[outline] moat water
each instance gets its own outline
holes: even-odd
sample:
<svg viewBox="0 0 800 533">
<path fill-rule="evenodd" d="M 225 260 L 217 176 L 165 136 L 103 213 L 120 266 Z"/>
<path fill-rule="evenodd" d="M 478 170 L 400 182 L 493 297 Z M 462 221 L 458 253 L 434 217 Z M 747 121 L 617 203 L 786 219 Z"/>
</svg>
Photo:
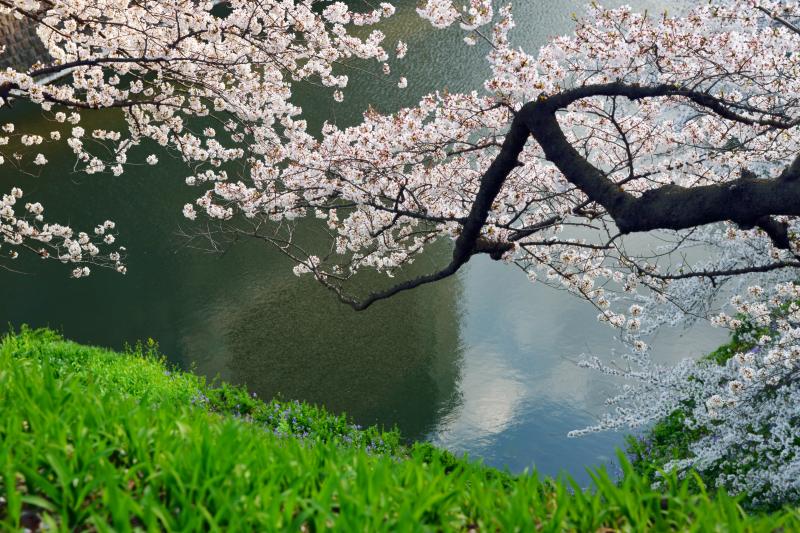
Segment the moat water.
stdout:
<svg viewBox="0 0 800 533">
<path fill-rule="evenodd" d="M 615 384 L 574 364 L 582 352 L 606 356 L 615 346 L 613 331 L 597 323 L 595 310 L 565 293 L 530 283 L 522 272 L 479 256 L 453 278 L 403 294 L 357 314 L 311 280 L 295 278 L 285 257 L 255 241 L 239 243 L 223 255 L 211 255 L 192 248 L 178 233 L 187 225 L 180 208 L 196 192 L 183 185 L 184 167 L 164 154 L 161 165 L 132 170 L 120 177 L 72 174 L 72 154 L 64 151 L 46 154 L 51 163 L 38 178 L 14 173 L 4 166 L 0 179 L 3 190 L 15 185 L 46 206 L 48 217 L 86 227 L 110 218 L 118 223 L 120 242 L 129 249 L 127 276 L 97 270 L 89 279 L 71 280 L 62 264 L 30 262 L 16 265 L 31 274 L 15 274 L 0 270 L 0 323 L 50 326 L 79 341 L 115 347 L 153 337 L 172 361 L 201 373 L 244 384 L 263 398 L 279 396 L 322 404 L 332 410 L 349 412 L 360 424 L 397 425 L 408 438 L 429 440 L 492 465 L 520 471 L 531 466 L 553 476 L 563 470 L 585 481 L 585 468 L 608 463 L 624 440 L 621 434 L 600 434 L 568 440 L 567 431 L 592 423 Z M 480 89 L 488 70 L 481 47 L 463 47 L 461 31 L 434 31 L 415 16 L 413 2 L 403 2 L 392 25 L 384 26 L 388 41 L 407 40 L 411 52 L 393 68 L 409 78 L 409 88 L 400 92 L 377 76 L 353 72 L 346 103 L 334 105 L 330 97 L 311 87 L 297 91 L 313 128 L 326 119 L 353 124 L 367 104 L 386 112 L 415 102 L 421 95 L 438 88 L 457 90 Z M 518 3 L 515 41 L 533 51 L 549 37 L 571 31 L 571 14 L 583 11 L 583 0 L 528 0 Z M 664 330 L 655 341 L 657 358 L 668 361 L 709 352 L 725 338 L 724 333 L 701 323 L 688 330 Z M 0 111 L 0 123 L 15 120 L 47 132 L 46 121 L 22 105 Z M 442 243 L 414 265 L 417 272 L 428 271 L 447 261 L 448 246 Z M 118 114 L 84 114 L 83 127 L 120 125 Z M 629 0 L 636 9 L 678 9 L 684 2 Z M 389 280 L 373 277 L 360 281 L 367 287 L 384 286 Z"/>
</svg>

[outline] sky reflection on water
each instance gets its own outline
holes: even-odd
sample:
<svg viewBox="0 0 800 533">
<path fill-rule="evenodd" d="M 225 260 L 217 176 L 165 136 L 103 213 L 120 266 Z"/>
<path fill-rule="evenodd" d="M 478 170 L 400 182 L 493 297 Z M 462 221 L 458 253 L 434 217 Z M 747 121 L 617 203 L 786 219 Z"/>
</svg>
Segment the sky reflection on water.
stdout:
<svg viewBox="0 0 800 533">
<path fill-rule="evenodd" d="M 592 424 L 605 407 L 603 401 L 615 391 L 613 379 L 575 365 L 581 353 L 608 357 L 617 345 L 610 329 L 596 321 L 596 310 L 564 292 L 529 283 L 523 272 L 479 257 L 472 261 L 461 279 L 463 286 L 463 316 L 460 327 L 463 348 L 459 407 L 445 416 L 430 438 L 446 447 L 482 458 L 487 464 L 519 471 L 534 464 L 542 472 L 556 476 L 563 469 L 583 482 L 589 482 L 584 467 L 608 463 L 614 456 L 614 448 L 623 444 L 623 433 L 604 433 L 573 439 L 565 437 L 568 431 Z M 725 333 L 700 322 L 688 330 L 665 329 L 661 332 L 654 357 L 665 362 L 698 356 L 713 349 L 725 339 Z"/>
<path fill-rule="evenodd" d="M 153 336 L 171 360 L 205 374 L 243 383 L 266 399 L 274 395 L 320 403 L 335 411 L 347 411 L 361 423 L 397 424 L 410 439 L 427 438 L 492 465 L 520 471 L 533 465 L 548 475 L 565 470 L 586 483 L 585 466 L 607 463 L 622 440 L 621 434 L 603 434 L 567 440 L 567 431 L 590 424 L 615 385 L 608 379 L 574 365 L 581 352 L 607 356 L 614 347 L 613 331 L 597 323 L 595 310 L 565 293 L 529 283 L 521 272 L 483 257 L 474 258 L 457 277 L 409 292 L 357 314 L 309 279 L 296 279 L 283 255 L 254 243 L 242 243 L 220 258 L 184 248 L 185 242 L 176 235 L 183 203 L 195 192 L 182 185 L 183 166 L 163 156 L 163 165 L 119 178 L 64 175 L 56 169 L 70 167 L 70 153 L 47 154 L 53 164 L 39 179 L 9 174 L 0 177 L 0 186 L 21 185 L 55 215 L 87 226 L 114 217 L 131 255 L 127 277 L 102 271 L 85 280 L 68 280 L 62 266 L 28 263 L 35 275 L 25 277 L 0 271 L 0 322 L 54 327 L 79 341 L 115 347 Z M 404 67 L 411 84 L 406 93 L 386 92 L 384 84 L 353 76 L 360 96 L 334 109 L 340 123 L 357 119 L 366 100 L 385 111 L 413 101 L 433 87 L 478 88 L 487 68 L 479 50 L 462 47 L 460 32 L 434 32 L 417 21 L 409 3 L 387 31 L 390 43 L 401 37 L 412 45 Z M 548 36 L 569 31 L 571 14 L 584 2 L 544 0 L 521 3 L 514 38 L 534 49 Z M 655 356 L 667 362 L 704 353 L 724 340 L 724 333 L 701 324 L 688 331 L 660 332 Z M 408 274 L 431 271 L 448 259 L 446 244 L 428 253 Z M 311 124 L 330 118 L 329 99 L 319 106 L 319 94 L 311 90 L 297 97 L 314 103 Z M 637 1 L 635 7 L 663 8 L 684 2 Z M 86 116 L 87 126 L 119 120 L 112 115 Z M 388 280 L 371 278 L 362 282 L 368 287 L 385 285 Z"/>
</svg>

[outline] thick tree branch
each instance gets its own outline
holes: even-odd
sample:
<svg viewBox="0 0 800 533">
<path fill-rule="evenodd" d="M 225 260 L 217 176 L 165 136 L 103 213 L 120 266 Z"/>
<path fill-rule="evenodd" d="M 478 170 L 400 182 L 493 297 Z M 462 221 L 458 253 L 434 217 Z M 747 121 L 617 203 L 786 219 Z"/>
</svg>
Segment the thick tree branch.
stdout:
<svg viewBox="0 0 800 533">
<path fill-rule="evenodd" d="M 777 22 L 781 24 L 794 33 L 800 35 L 800 28 L 793 24 L 787 20 L 771 12 L 762 6 L 756 6 L 756 9 L 764 13 L 771 18 Z"/>
<path fill-rule="evenodd" d="M 506 179 L 513 170 L 520 165 L 518 158 L 529 136 L 529 130 L 523 119 L 518 114 L 513 120 L 509 131 L 499 153 L 482 177 L 479 190 L 463 225 L 461 233 L 456 240 L 451 262 L 444 268 L 434 273 L 403 282 L 383 291 L 372 293 L 360 300 L 346 295 L 337 287 L 321 277 L 320 281 L 337 294 L 340 300 L 357 310 L 364 310 L 377 301 L 389 298 L 401 292 L 443 279 L 454 274 L 474 255 L 480 253 L 487 253 L 494 259 L 498 259 L 506 252 L 512 249 L 513 245 L 509 243 L 494 243 L 481 237 L 481 231 L 488 217 L 492 204 L 500 191 Z"/>
<path fill-rule="evenodd" d="M 547 159 L 555 165 L 568 181 L 587 195 L 589 203 L 597 203 L 607 211 L 622 234 L 660 229 L 680 230 L 717 222 L 730 221 L 747 228 L 758 227 L 765 231 L 777 247 L 787 249 L 791 247 L 786 225 L 771 217 L 779 215 L 800 216 L 800 156 L 789 165 L 778 179 L 759 179 L 746 170 L 739 179 L 727 183 L 687 188 L 674 185 L 666 185 L 646 192 L 638 197 L 625 191 L 579 153 L 567 139 L 557 119 L 557 113 L 580 99 L 600 96 L 623 97 L 633 100 L 662 97 L 684 98 L 730 121 L 787 130 L 800 124 L 800 120 L 720 99 L 711 95 L 670 85 L 640 86 L 617 82 L 574 88 L 527 103 L 516 114 L 501 150 L 483 176 L 480 187 L 456 243 L 450 264 L 435 273 L 404 282 L 381 292 L 373 293 L 359 301 L 343 294 L 340 289 L 323 280 L 343 301 L 358 310 L 365 309 L 375 302 L 416 287 L 443 279 L 457 272 L 476 253 L 486 253 L 496 260 L 514 247 L 511 243 L 493 242 L 480 236 L 493 203 L 511 172 L 520 164 L 518 159 L 530 134 L 542 148 Z M 513 241 L 553 224 L 554 220 L 548 220 L 513 234 Z M 689 274 L 673 278 L 715 275 L 719 272 Z M 772 266 L 743 269 L 742 272 L 754 272 L 772 268 Z M 773 268 L 794 267 L 797 263 L 780 263 Z"/>
<path fill-rule="evenodd" d="M 623 96 L 635 100 L 648 97 L 681 96 L 706 107 L 725 118 L 746 123 L 762 123 L 781 128 L 794 126 L 798 120 L 751 119 L 727 110 L 719 100 L 701 94 L 664 85 L 644 87 L 614 83 L 581 87 L 528 103 L 520 112 L 549 161 L 555 164 L 568 181 L 580 188 L 590 199 L 605 208 L 623 234 L 661 229 L 678 230 L 728 220 L 744 226 L 760 226 L 771 235 L 777 235 L 778 227 L 767 220 L 770 215 L 800 216 L 800 180 L 791 179 L 800 166 L 796 160 L 787 170 L 785 179 L 758 179 L 746 172 L 740 179 L 726 183 L 686 188 L 675 185 L 666 185 L 637 197 L 623 190 L 577 151 L 567 139 L 557 120 L 556 113 L 579 99 L 595 96 Z"/>
</svg>

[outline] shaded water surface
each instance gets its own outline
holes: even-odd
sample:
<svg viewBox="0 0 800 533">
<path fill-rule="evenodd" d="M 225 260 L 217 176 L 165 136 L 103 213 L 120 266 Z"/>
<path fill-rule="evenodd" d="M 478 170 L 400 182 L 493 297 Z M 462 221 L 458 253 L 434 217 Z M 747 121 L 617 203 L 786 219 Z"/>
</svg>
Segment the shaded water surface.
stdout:
<svg viewBox="0 0 800 533">
<path fill-rule="evenodd" d="M 563 469 L 585 480 L 583 468 L 608 461 L 622 436 L 608 433 L 576 440 L 566 439 L 566 431 L 590 423 L 613 385 L 573 364 L 582 351 L 606 355 L 613 345 L 611 331 L 597 324 L 593 309 L 563 293 L 530 284 L 522 273 L 479 256 L 451 279 L 404 294 L 359 313 L 337 303 L 332 295 L 308 279 L 295 278 L 285 257 L 259 243 L 242 242 L 220 257 L 192 249 L 176 233 L 185 222 L 179 211 L 194 193 L 182 184 L 186 170 L 163 153 L 162 165 L 132 170 L 120 177 L 73 175 L 70 153 L 47 153 L 52 163 L 39 178 L 10 174 L 5 167 L 0 177 L 3 190 L 15 184 L 46 206 L 48 217 L 86 227 L 109 218 L 118 222 L 121 242 L 129 248 L 128 276 L 99 271 L 86 280 L 70 280 L 61 264 L 20 263 L 31 275 L 0 273 L 0 322 L 55 327 L 76 340 L 115 347 L 152 337 L 173 361 L 206 374 L 245 384 L 264 398 L 276 395 L 315 402 L 337 411 L 348 411 L 359 423 L 397 424 L 410 439 L 428 438 L 451 449 L 518 471 L 533 465 L 551 475 Z M 428 90 L 445 87 L 452 90 L 477 89 L 488 71 L 480 47 L 464 48 L 460 31 L 435 32 L 413 14 L 413 2 L 406 2 L 387 31 L 389 44 L 400 38 L 410 43 L 411 52 L 393 68 L 410 79 L 410 87 L 401 93 L 379 77 L 353 73 L 346 103 L 333 107 L 331 99 L 310 88 L 297 93 L 315 125 L 326 119 L 352 124 L 368 102 L 382 112 L 411 104 Z M 534 50 L 548 37 L 569 31 L 571 13 L 581 11 L 581 2 L 561 0 L 530 0 L 518 4 L 516 41 Z M 665 332 L 660 339 L 660 358 L 673 359 L 702 353 L 718 344 L 723 334 L 700 326 L 687 332 Z M 15 119 L 48 131 L 45 121 L 19 105 L 14 111 L 0 110 L 0 123 Z M 444 242 L 415 264 L 412 273 L 428 271 L 447 260 L 448 248 Z M 83 127 L 119 125 L 117 114 L 85 115 Z M 679 2 L 631 1 L 634 7 L 665 8 Z M 377 287 L 388 281 L 369 278 L 364 285 Z"/>
</svg>

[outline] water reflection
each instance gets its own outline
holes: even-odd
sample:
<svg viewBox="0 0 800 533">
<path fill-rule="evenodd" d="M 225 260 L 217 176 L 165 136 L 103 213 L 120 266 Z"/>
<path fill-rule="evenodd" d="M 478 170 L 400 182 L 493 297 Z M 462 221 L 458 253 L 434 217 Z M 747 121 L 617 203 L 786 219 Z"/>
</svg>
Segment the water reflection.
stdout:
<svg viewBox="0 0 800 533">
<path fill-rule="evenodd" d="M 275 394 L 320 403 L 336 411 L 348 411 L 361 423 L 397 424 L 412 439 L 426 436 L 456 451 L 465 451 L 493 465 L 519 470 L 532 465 L 553 475 L 563 468 L 585 481 L 584 466 L 606 462 L 622 439 L 613 433 L 568 441 L 566 431 L 590 423 L 615 384 L 575 366 L 572 358 L 585 351 L 605 355 L 614 347 L 611 331 L 596 323 L 594 310 L 566 294 L 530 284 L 522 273 L 483 258 L 475 258 L 458 277 L 404 294 L 359 313 L 337 303 L 331 295 L 311 281 L 295 278 L 283 256 L 257 243 L 242 243 L 220 258 L 184 248 L 175 230 L 183 223 L 179 208 L 195 194 L 182 184 L 183 166 L 159 154 L 163 164 L 117 178 L 68 174 L 73 156 L 66 151 L 46 154 L 52 163 L 41 177 L 21 176 L 4 167 L 0 186 L 19 185 L 47 207 L 49 216 L 86 227 L 110 217 L 116 220 L 130 255 L 128 276 L 101 272 L 85 280 L 68 280 L 61 264 L 20 263 L 20 267 L 36 274 L 26 277 L 0 271 L 0 322 L 56 327 L 75 340 L 116 347 L 152 336 L 175 362 L 249 386 L 265 399 Z M 464 48 L 460 31 L 435 32 L 418 21 L 409 0 L 398 13 L 397 23 L 385 28 L 390 43 L 402 38 L 413 46 L 410 54 L 395 71 L 410 78 L 407 91 L 386 90 L 395 84 L 355 73 L 351 82 L 360 91 L 341 106 L 330 108 L 331 100 L 310 89 L 297 93 L 298 100 L 315 103 L 312 125 L 329 118 L 343 124 L 357 120 L 367 101 L 383 112 L 414 103 L 422 93 L 446 86 L 453 90 L 478 88 L 488 69 L 481 48 Z M 569 31 L 571 13 L 581 10 L 584 0 L 545 0 L 520 3 L 514 40 L 534 50 L 549 36 Z M 687 332 L 665 331 L 659 337 L 657 356 L 667 361 L 701 353 L 718 345 L 723 333 L 699 326 Z M 49 125 L 19 106 L 0 110 L 0 123 L 20 118 L 46 132 Z M 432 270 L 447 258 L 444 246 L 417 263 L 412 274 Z M 114 127 L 118 114 L 86 114 L 83 127 Z M 686 2 L 630 1 L 635 7 L 670 8 Z"/>
<path fill-rule="evenodd" d="M 290 264 L 282 264 L 269 271 L 259 270 L 248 272 L 234 285 L 211 295 L 202 309 L 203 319 L 192 319 L 180 332 L 180 351 L 206 375 L 218 375 L 235 382 L 245 384 L 264 398 L 280 395 L 324 405 L 335 411 L 346 411 L 362 423 L 380 423 L 387 426 L 398 424 L 410 438 L 422 438 L 435 427 L 441 414 L 452 411 L 458 400 L 458 379 L 461 360 L 459 321 L 461 290 L 458 278 L 453 278 L 426 291 L 404 294 L 390 305 L 375 306 L 359 314 L 340 304 L 326 291 L 312 281 L 285 275 L 290 269 Z"/>
<path fill-rule="evenodd" d="M 605 407 L 604 400 L 612 394 L 617 384 L 609 377 L 577 367 L 575 363 L 581 353 L 608 357 L 617 346 L 611 330 L 596 321 L 596 311 L 579 300 L 562 292 L 529 283 L 523 273 L 483 258 L 474 258 L 462 277 L 465 310 L 461 326 L 464 348 L 461 384 L 461 406 L 443 419 L 429 438 L 447 448 L 481 458 L 488 464 L 517 471 L 534 466 L 541 472 L 553 475 L 565 471 L 585 483 L 589 478 L 584 469 L 588 466 L 608 463 L 613 457 L 615 447 L 623 445 L 623 434 L 613 433 L 596 434 L 576 439 L 566 439 L 567 431 L 592 424 Z M 666 362 L 708 353 L 725 339 L 725 333 L 702 323 L 688 330 L 664 329 L 653 357 Z"/>
</svg>

